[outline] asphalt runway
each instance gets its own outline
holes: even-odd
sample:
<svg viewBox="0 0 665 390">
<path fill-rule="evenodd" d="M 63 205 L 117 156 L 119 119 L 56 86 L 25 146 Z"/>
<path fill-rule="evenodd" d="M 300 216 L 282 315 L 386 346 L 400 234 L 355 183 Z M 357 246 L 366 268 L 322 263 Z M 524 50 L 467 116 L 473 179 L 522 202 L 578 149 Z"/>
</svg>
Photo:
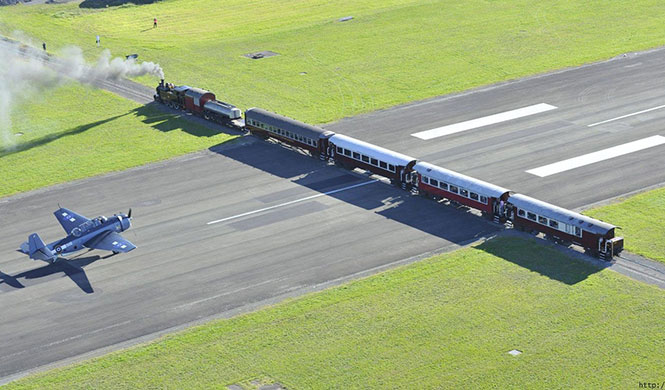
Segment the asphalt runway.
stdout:
<svg viewBox="0 0 665 390">
<path fill-rule="evenodd" d="M 0 299 L 2 310 L 0 327 L 0 377 L 7 379 L 18 373 L 188 323 L 291 294 L 295 295 L 320 288 L 321 284 L 385 266 L 424 253 L 450 248 L 493 233 L 499 228 L 483 218 L 409 194 L 386 183 L 338 168 L 285 148 L 248 136 L 221 148 L 102 177 L 85 180 L 2 200 L 0 207 L 0 236 Z M 65 235 L 52 214 L 59 204 L 89 217 L 133 209 L 133 227 L 122 235 L 139 246 L 135 251 L 105 258 L 109 252 L 93 251 L 51 266 L 43 262 L 30 260 L 14 250 L 35 230 L 47 243 Z M 241 217 L 232 217 L 270 207 L 275 208 Z M 233 219 L 210 225 L 206 223 L 225 218 Z M 359 185 L 328 195 L 322 194 Z"/>
<path fill-rule="evenodd" d="M 230 144 L 161 163 L 0 199 L 0 308 L 0 383 L 46 365 L 111 348 L 207 318 L 243 311 L 378 269 L 434 251 L 445 250 L 494 233 L 497 227 L 470 213 L 413 196 L 382 182 L 365 184 L 369 179 L 250 136 Z M 430 100 L 339 121 L 326 127 L 572 209 L 665 182 L 663 146 L 541 178 L 524 172 L 528 169 L 653 135 L 663 135 L 664 110 L 655 110 L 593 127 L 586 125 L 665 104 L 663 73 L 663 49 L 601 63 Z M 59 204 L 89 217 L 133 209 L 134 227 L 123 234 L 139 248 L 128 254 L 106 257 L 107 252 L 84 253 L 67 263 L 51 266 L 30 260 L 14 250 L 35 230 L 48 242 L 60 238 L 64 233 L 52 214 Z M 539 103 L 555 105 L 556 110 L 426 141 L 409 134 Z M 142 92 L 124 91 L 141 101 Z M 210 226 L 207 222 L 228 219 Z M 351 187 L 329 195 L 322 194 Z"/>
<path fill-rule="evenodd" d="M 609 61 L 505 83 L 450 96 L 441 97 L 345 119 L 323 127 L 358 138 L 567 208 L 578 208 L 628 193 L 665 183 L 665 145 L 659 146 L 541 178 L 530 174 L 526 170 L 655 135 L 665 136 L 665 107 L 592 127 L 587 125 L 632 113 L 665 105 L 665 49 L 628 54 Z M 410 134 L 532 105 L 544 103 L 558 107 L 551 111 L 424 141 Z"/>
</svg>

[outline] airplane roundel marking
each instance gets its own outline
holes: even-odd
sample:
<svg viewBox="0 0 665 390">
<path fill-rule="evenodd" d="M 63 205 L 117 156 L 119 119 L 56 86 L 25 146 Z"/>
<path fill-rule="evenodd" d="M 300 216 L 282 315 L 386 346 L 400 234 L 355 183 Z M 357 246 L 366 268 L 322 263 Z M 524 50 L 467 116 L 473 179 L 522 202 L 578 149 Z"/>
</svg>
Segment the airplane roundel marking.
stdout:
<svg viewBox="0 0 665 390">
<path fill-rule="evenodd" d="M 55 247 L 55 249 L 57 253 L 61 253 L 62 251 L 62 247 L 58 245 L 58 246 Z"/>
</svg>

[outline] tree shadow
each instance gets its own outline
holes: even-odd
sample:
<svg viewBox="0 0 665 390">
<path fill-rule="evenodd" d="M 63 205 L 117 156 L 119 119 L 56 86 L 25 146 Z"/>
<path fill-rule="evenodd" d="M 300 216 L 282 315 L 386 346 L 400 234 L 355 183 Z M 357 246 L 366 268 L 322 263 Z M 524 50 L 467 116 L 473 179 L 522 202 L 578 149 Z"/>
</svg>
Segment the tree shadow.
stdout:
<svg viewBox="0 0 665 390">
<path fill-rule="evenodd" d="M 98 126 L 112 121 L 127 115 L 131 112 L 118 115 L 101 120 L 78 126 L 56 133 L 51 133 L 29 141 L 15 145 L 11 148 L 7 147 L 0 149 L 0 158 L 32 149 L 44 145 L 62 138 L 79 134 Z"/>
<path fill-rule="evenodd" d="M 19 279 L 28 280 L 42 278 L 55 274 L 62 273 L 69 278 L 83 291 L 88 294 L 94 293 L 94 291 L 83 268 L 96 261 L 110 256 L 102 257 L 96 255 L 94 256 L 77 258 L 69 260 L 61 259 L 54 263 L 50 263 L 42 267 L 19 273 L 15 275 L 9 275 L 0 271 L 0 284 L 4 283 L 16 289 L 25 288 L 25 286 Z"/>
</svg>

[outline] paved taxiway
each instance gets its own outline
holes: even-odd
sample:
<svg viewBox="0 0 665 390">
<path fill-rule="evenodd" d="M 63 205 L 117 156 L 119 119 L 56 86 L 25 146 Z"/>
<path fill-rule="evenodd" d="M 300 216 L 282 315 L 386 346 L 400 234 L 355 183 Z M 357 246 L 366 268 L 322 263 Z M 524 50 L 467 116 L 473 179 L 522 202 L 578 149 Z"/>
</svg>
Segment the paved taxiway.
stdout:
<svg viewBox="0 0 665 390">
<path fill-rule="evenodd" d="M 496 228 L 479 218 L 414 197 L 380 182 L 212 225 L 206 223 L 360 183 L 368 180 L 278 146 L 247 137 L 214 152 L 206 151 L 170 161 L 0 200 L 0 272 L 0 299 L 3 314 L 0 320 L 0 377 L 9 378 L 13 374 L 239 308 L 308 290 L 317 285 L 491 233 Z M 351 118 L 325 127 L 573 209 L 665 181 L 665 155 L 661 146 L 542 178 L 526 173 L 528 169 L 662 133 L 665 111 L 657 110 L 592 127 L 586 125 L 664 104 L 665 92 L 662 67 L 665 51 L 659 50 L 610 61 Z M 29 260 L 13 250 L 35 230 L 46 240 L 58 239 L 63 233 L 52 214 L 58 203 L 90 217 L 134 207 L 135 227 L 124 234 L 140 247 L 132 253 L 101 259 L 95 251 L 54 268 Z M 425 141 L 409 134 L 541 103 L 558 107 L 552 111 Z"/>
</svg>

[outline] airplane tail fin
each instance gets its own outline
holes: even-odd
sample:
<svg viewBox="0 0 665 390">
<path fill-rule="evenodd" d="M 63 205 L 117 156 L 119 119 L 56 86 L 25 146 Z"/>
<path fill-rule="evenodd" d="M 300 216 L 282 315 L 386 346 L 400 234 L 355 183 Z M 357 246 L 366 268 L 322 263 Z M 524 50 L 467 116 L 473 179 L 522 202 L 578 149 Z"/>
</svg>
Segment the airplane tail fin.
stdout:
<svg viewBox="0 0 665 390">
<path fill-rule="evenodd" d="M 28 253 L 30 258 L 39 260 L 50 261 L 54 260 L 57 257 L 53 255 L 51 250 L 49 250 L 43 241 L 36 232 L 29 236 L 28 243 Z"/>
</svg>

